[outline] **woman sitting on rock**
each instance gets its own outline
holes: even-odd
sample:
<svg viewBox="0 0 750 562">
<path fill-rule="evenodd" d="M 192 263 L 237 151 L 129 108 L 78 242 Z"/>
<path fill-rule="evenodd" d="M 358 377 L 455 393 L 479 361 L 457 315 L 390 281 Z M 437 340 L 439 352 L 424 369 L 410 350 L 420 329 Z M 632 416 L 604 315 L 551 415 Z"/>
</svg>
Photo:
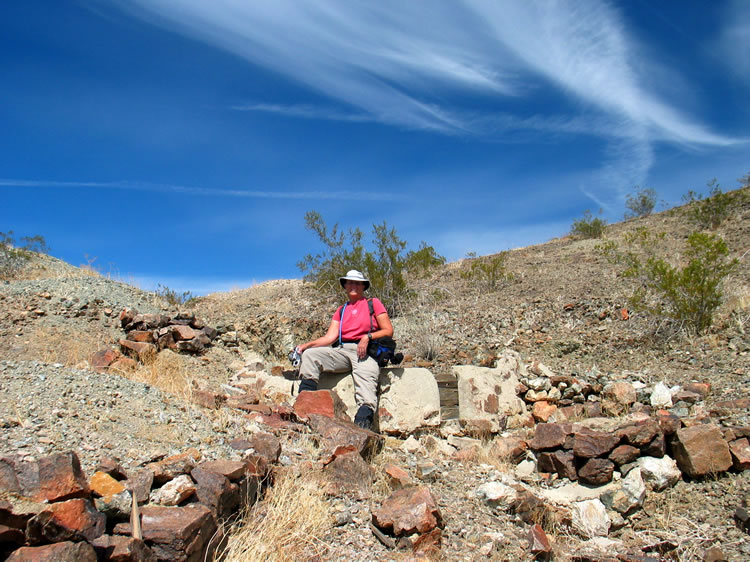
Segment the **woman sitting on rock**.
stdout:
<svg viewBox="0 0 750 562">
<path fill-rule="evenodd" d="M 352 372 L 355 392 L 355 399 L 358 409 L 354 420 L 357 425 L 366 429 L 371 428 L 376 407 L 378 381 L 380 368 L 376 360 L 369 356 L 367 352 L 369 342 L 374 339 L 393 335 L 393 326 L 384 305 L 378 298 L 371 298 L 374 314 L 370 315 L 368 300 L 363 294 L 371 284 L 360 271 L 351 270 L 344 276 L 339 278 L 340 283 L 346 292 L 349 301 L 337 309 L 324 336 L 298 346 L 297 351 L 301 354 L 300 375 L 302 379 L 299 388 L 300 392 L 317 390 L 319 377 L 323 373 L 337 373 Z"/>
</svg>

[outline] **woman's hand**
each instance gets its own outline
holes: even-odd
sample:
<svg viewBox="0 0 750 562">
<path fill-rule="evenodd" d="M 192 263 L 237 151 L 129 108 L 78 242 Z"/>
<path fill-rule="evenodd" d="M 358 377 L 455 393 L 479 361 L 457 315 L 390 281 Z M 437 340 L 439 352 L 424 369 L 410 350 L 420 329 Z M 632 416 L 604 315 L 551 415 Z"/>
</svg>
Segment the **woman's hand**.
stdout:
<svg viewBox="0 0 750 562">
<path fill-rule="evenodd" d="M 370 339 L 367 335 L 362 337 L 359 343 L 357 348 L 358 356 L 360 360 L 367 358 L 367 350 Z"/>
</svg>

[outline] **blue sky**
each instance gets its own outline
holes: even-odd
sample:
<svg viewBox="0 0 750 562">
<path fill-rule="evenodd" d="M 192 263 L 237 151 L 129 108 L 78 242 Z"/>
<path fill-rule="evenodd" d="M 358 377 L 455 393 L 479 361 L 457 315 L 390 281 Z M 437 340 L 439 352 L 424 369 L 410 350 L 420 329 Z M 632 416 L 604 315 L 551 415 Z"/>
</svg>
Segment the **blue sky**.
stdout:
<svg viewBox="0 0 750 562">
<path fill-rule="evenodd" d="M 0 10 L 0 230 L 45 237 L 54 255 L 76 265 L 92 261 L 104 271 L 148 289 L 160 284 L 197 293 L 243 287 L 268 279 L 300 277 L 297 260 L 320 249 L 314 236 L 304 229 L 304 213 L 317 209 L 328 223 L 365 230 L 384 220 L 415 248 L 423 239 L 451 260 L 542 242 L 566 233 L 587 208 L 613 221 L 623 218 L 625 196 L 637 186 L 651 187 L 672 206 L 690 189 L 700 191 L 715 176 L 724 190 L 737 188 L 736 179 L 750 171 L 750 4 L 742 0 L 597 1 L 467 0 L 395 1 L 107 0 L 4 0 Z"/>
</svg>

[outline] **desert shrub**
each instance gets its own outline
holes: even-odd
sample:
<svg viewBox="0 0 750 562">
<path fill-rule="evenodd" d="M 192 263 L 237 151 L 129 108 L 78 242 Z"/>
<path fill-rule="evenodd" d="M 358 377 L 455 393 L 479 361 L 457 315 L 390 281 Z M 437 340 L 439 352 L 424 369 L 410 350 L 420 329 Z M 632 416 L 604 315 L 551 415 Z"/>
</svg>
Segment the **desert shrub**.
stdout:
<svg viewBox="0 0 750 562">
<path fill-rule="evenodd" d="M 154 291 L 157 296 L 162 298 L 169 304 L 173 306 L 193 305 L 197 297 L 190 291 L 185 291 L 181 293 L 174 290 L 165 285 L 157 284 L 156 290 Z"/>
<path fill-rule="evenodd" d="M 691 190 L 682 198 L 687 205 L 686 214 L 689 220 L 701 228 L 715 230 L 730 214 L 735 207 L 741 204 L 746 196 L 745 192 L 723 193 L 715 178 L 708 182 L 709 196 L 705 197 L 700 193 Z M 744 178 L 739 180 L 742 182 Z"/>
<path fill-rule="evenodd" d="M 585 210 L 583 218 L 574 221 L 570 231 L 572 235 L 585 239 L 601 238 L 603 234 L 606 224 L 606 220 L 593 216 L 590 210 Z"/>
<path fill-rule="evenodd" d="M 645 228 L 641 228 L 625 237 L 626 250 L 620 250 L 612 240 L 598 247 L 610 261 L 624 267 L 622 273 L 624 277 L 633 279 L 638 283 L 629 301 L 634 310 L 641 310 L 660 320 L 666 320 L 690 333 L 702 334 L 710 328 L 714 313 L 722 303 L 723 295 L 722 286 L 725 279 L 738 264 L 738 259 L 729 259 L 729 250 L 723 239 L 717 235 L 700 232 L 694 232 L 689 236 L 681 265 L 674 265 L 655 253 L 663 244 L 665 233 L 653 233 Z"/>
<path fill-rule="evenodd" d="M 434 268 L 446 264 L 446 258 L 438 254 L 432 246 L 428 246 L 424 241 L 420 243 L 419 249 L 410 251 L 406 254 L 405 261 L 405 269 L 408 273 L 418 277 L 427 274 Z"/>
<path fill-rule="evenodd" d="M 656 205 L 657 197 L 655 190 L 648 188 L 640 189 L 636 188 L 636 192 L 627 196 L 626 201 L 626 207 L 631 211 L 625 214 L 626 219 L 636 218 L 649 216 L 653 211 Z"/>
<path fill-rule="evenodd" d="M 13 230 L 6 232 L 0 232 L 0 279 L 10 279 L 15 277 L 32 256 L 32 252 L 43 253 L 47 253 L 49 249 L 44 238 L 40 235 L 36 235 L 31 237 L 21 237 L 19 246 L 13 235 Z"/>
<path fill-rule="evenodd" d="M 471 263 L 468 269 L 461 271 L 461 277 L 465 279 L 479 282 L 481 285 L 491 290 L 495 290 L 503 283 L 512 279 L 513 277 L 512 273 L 508 272 L 506 266 L 508 255 L 508 251 L 504 251 L 497 254 L 474 259 Z M 469 257 L 474 257 L 474 254 L 469 254 Z"/>
<path fill-rule="evenodd" d="M 407 243 L 399 237 L 394 228 L 388 226 L 386 222 L 373 225 L 372 249 L 366 249 L 363 240 L 363 232 L 358 228 L 350 229 L 346 233 L 336 224 L 329 230 L 322 216 L 317 211 L 310 211 L 305 216 L 306 228 L 316 234 L 324 247 L 323 252 L 314 255 L 309 253 L 297 265 L 304 274 L 305 279 L 314 283 L 320 289 L 333 296 L 340 296 L 339 277 L 351 268 L 363 271 L 370 281 L 372 293 L 380 298 L 393 316 L 398 314 L 409 294 L 404 276 L 405 271 L 411 267 L 414 272 L 423 271 L 439 263 L 444 263 L 445 259 L 437 254 L 433 248 L 422 242 L 419 250 L 404 255 Z"/>
</svg>

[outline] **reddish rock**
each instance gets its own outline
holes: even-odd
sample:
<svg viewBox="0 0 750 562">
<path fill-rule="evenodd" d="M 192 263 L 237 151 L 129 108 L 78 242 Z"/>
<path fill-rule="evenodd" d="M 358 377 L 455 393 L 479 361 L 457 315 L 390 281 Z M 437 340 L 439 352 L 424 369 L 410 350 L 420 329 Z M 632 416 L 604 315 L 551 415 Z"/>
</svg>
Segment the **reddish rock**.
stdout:
<svg viewBox="0 0 750 562">
<path fill-rule="evenodd" d="M 278 459 L 281 453 L 281 444 L 278 438 L 271 433 L 265 432 L 259 432 L 252 435 L 249 440 L 252 448 L 256 455 L 263 457 L 269 463 L 275 463 Z"/>
<path fill-rule="evenodd" d="M 631 383 L 624 381 L 617 381 L 606 385 L 603 389 L 602 394 L 602 408 L 608 412 L 614 414 L 619 414 L 628 411 L 631 405 L 636 402 L 636 391 L 634 387 Z"/>
<path fill-rule="evenodd" d="M 5 562 L 97 562 L 97 557 L 94 548 L 89 544 L 85 542 L 72 542 L 67 541 L 49 545 L 33 547 L 22 547 L 12 552 Z"/>
<path fill-rule="evenodd" d="M 442 532 L 440 528 L 436 528 L 431 531 L 421 535 L 414 540 L 412 548 L 413 552 L 421 559 L 433 559 L 438 556 L 441 547 L 442 539 Z"/>
<path fill-rule="evenodd" d="M 182 474 L 189 474 L 203 455 L 196 449 L 191 448 L 184 452 L 167 458 L 157 462 L 147 464 L 146 468 L 152 471 L 154 482 L 161 485 L 174 478 Z"/>
<path fill-rule="evenodd" d="M 587 401 L 584 405 L 584 417 L 590 418 L 603 417 L 602 407 L 600 402 L 589 402 Z"/>
<path fill-rule="evenodd" d="M 706 397 L 710 394 L 711 388 L 711 384 L 706 382 L 693 382 L 688 384 L 684 386 L 684 390 L 698 394 L 702 398 Z"/>
<path fill-rule="evenodd" d="M 25 533 L 22 529 L 15 527 L 11 527 L 4 524 L 0 524 L 0 556 L 4 547 L 5 548 L 13 545 L 20 546 L 26 543 Z"/>
<path fill-rule="evenodd" d="M 172 336 L 176 342 L 183 341 L 191 340 L 197 336 L 200 333 L 190 327 L 186 325 L 174 325 L 170 327 Z"/>
<path fill-rule="evenodd" d="M 169 323 L 169 318 L 160 314 L 136 314 L 128 325 L 124 326 L 126 331 L 137 330 L 154 330 L 165 326 Z"/>
<path fill-rule="evenodd" d="M 133 495 L 138 503 L 143 503 L 148 501 L 150 493 L 154 480 L 154 473 L 150 468 L 145 468 L 133 472 L 126 481 L 126 487 Z"/>
<path fill-rule="evenodd" d="M 660 426 L 656 420 L 650 418 L 645 420 L 623 426 L 617 429 L 616 434 L 628 444 L 639 448 L 648 445 L 658 435 L 662 434 Z"/>
<path fill-rule="evenodd" d="M 745 437 L 730 442 L 729 447 L 731 454 L 734 468 L 738 470 L 746 470 L 750 469 L 750 441 Z"/>
<path fill-rule="evenodd" d="M 513 501 L 511 508 L 513 513 L 517 514 L 521 520 L 528 524 L 534 524 L 537 522 L 549 517 L 551 512 L 551 507 L 542 500 L 529 491 L 525 491 L 519 493 Z"/>
<path fill-rule="evenodd" d="M 701 424 L 678 430 L 675 434 L 672 446 L 674 457 L 681 471 L 691 477 L 695 477 L 724 472 L 732 466 L 732 459 L 729 448 L 718 426 L 713 424 Z"/>
<path fill-rule="evenodd" d="M 69 452 L 41 458 L 36 465 L 37 471 L 37 482 L 34 488 L 24 490 L 26 495 L 38 501 L 46 500 L 52 502 L 76 498 L 87 497 L 90 493 L 86 477 L 81 469 L 79 460 L 75 453 Z"/>
<path fill-rule="evenodd" d="M 434 497 L 426 486 L 419 486 L 399 489 L 386 499 L 379 509 L 374 510 L 372 514 L 373 522 L 377 527 L 396 536 L 410 535 L 416 532 L 422 534 L 427 533 L 438 527 L 442 527 L 442 517 Z"/>
<path fill-rule="evenodd" d="M 634 461 L 640 454 L 640 449 L 632 446 L 623 444 L 618 446 L 609 454 L 608 458 L 618 466 L 620 466 Z"/>
<path fill-rule="evenodd" d="M 529 543 L 529 550 L 534 557 L 541 555 L 549 555 L 552 551 L 552 549 L 548 538 L 540 524 L 534 524 L 529 529 L 528 537 Z"/>
<path fill-rule="evenodd" d="M 307 391 L 298 394 L 294 406 L 295 413 L 299 419 L 307 420 L 311 414 L 316 414 L 328 417 L 342 420 L 351 421 L 346 412 L 346 406 L 335 391 L 327 390 L 322 390 L 318 391 Z"/>
<path fill-rule="evenodd" d="M 105 370 L 115 361 L 120 357 L 120 353 L 114 350 L 108 349 L 103 349 L 93 354 L 89 362 L 92 368 L 97 371 L 101 372 Z"/>
<path fill-rule="evenodd" d="M 561 420 L 575 420 L 583 418 L 585 415 L 585 409 L 583 404 L 573 404 L 569 406 L 560 407 L 557 413 Z"/>
<path fill-rule="evenodd" d="M 114 459 L 110 457 L 102 457 L 96 469 L 96 471 L 105 473 L 111 476 L 117 480 L 125 480 L 128 476 L 124 468 Z"/>
<path fill-rule="evenodd" d="M 123 329 L 132 322 L 134 317 L 137 315 L 137 311 L 132 309 L 126 308 L 120 312 L 119 317 L 120 322 Z"/>
<path fill-rule="evenodd" d="M 156 562 L 156 558 L 151 550 L 144 541 L 135 538 L 116 535 L 103 535 L 95 539 L 91 543 L 95 550 L 99 560 L 110 562 Z"/>
<path fill-rule="evenodd" d="M 204 560 L 204 555 L 211 559 L 210 552 L 204 554 L 205 547 L 207 547 L 217 529 L 217 524 L 210 508 L 200 504 L 191 504 L 184 507 L 167 507 L 146 505 L 141 508 L 141 523 L 143 539 L 149 546 L 156 557 L 161 560 Z M 128 535 L 132 534 L 130 523 L 120 523 L 115 526 L 114 530 L 115 534 Z"/>
<path fill-rule="evenodd" d="M 535 420 L 538 422 L 546 423 L 550 418 L 557 410 L 558 408 L 555 404 L 551 404 L 544 400 L 535 402 L 532 410 L 532 414 Z"/>
<path fill-rule="evenodd" d="M 575 465 L 574 455 L 569 451 L 558 450 L 553 452 L 545 452 L 540 454 L 538 460 L 538 470 L 541 472 L 554 473 L 558 474 L 561 478 L 567 478 L 573 481 L 577 480 L 577 473 Z"/>
<path fill-rule="evenodd" d="M 503 437 L 501 436 L 496 438 L 491 447 L 490 454 L 495 458 L 502 460 L 513 461 L 521 457 L 529 447 L 528 443 L 524 439 L 514 436 Z"/>
<path fill-rule="evenodd" d="M 109 371 L 114 372 L 128 373 L 135 371 L 138 365 L 136 361 L 128 357 L 123 357 L 121 356 L 109 366 Z"/>
<path fill-rule="evenodd" d="M 750 409 L 750 398 L 746 398 L 744 399 L 737 399 L 733 400 L 716 402 L 711 409 L 711 413 L 720 415 L 728 412 L 746 410 Z"/>
<path fill-rule="evenodd" d="M 623 307 L 620 311 L 620 318 L 622 321 L 626 321 L 629 320 L 629 313 L 628 309 L 624 308 Z"/>
<path fill-rule="evenodd" d="M 257 393 L 249 391 L 242 395 L 230 396 L 226 398 L 226 406 L 247 411 L 254 411 L 249 408 L 256 405 L 257 405 L 260 399 Z"/>
<path fill-rule="evenodd" d="M 247 466 L 247 462 L 239 461 L 224 460 L 220 459 L 221 460 L 207 461 L 198 464 L 196 468 L 210 471 L 221 475 L 227 478 L 231 481 L 235 482 L 242 478 L 245 473 Z"/>
<path fill-rule="evenodd" d="M 30 519 L 27 526 L 27 538 L 30 544 L 38 544 L 48 542 L 75 541 L 86 540 L 91 541 L 105 532 L 106 519 L 105 515 L 97 511 L 90 500 L 78 498 L 51 504 L 45 509 Z"/>
<path fill-rule="evenodd" d="M 136 359 L 142 363 L 147 364 L 155 360 L 157 353 L 156 347 L 153 344 L 141 342 L 135 342 L 123 339 L 118 341 L 124 353 L 130 356 L 131 358 Z"/>
<path fill-rule="evenodd" d="M 118 494 L 126 490 L 125 485 L 118 481 L 108 474 L 104 472 L 98 471 L 92 475 L 89 484 L 92 492 L 100 497 L 106 497 Z"/>
<path fill-rule="evenodd" d="M 190 398 L 190 401 L 194 404 L 209 409 L 218 409 L 226 401 L 226 396 L 206 390 L 197 389 L 192 391 Z"/>
<path fill-rule="evenodd" d="M 569 431 L 569 424 L 565 425 L 558 423 L 544 423 L 536 425 L 534 436 L 529 446 L 532 450 L 537 451 L 546 449 L 550 449 L 562 446 Z"/>
<path fill-rule="evenodd" d="M 177 350 L 190 353 L 201 353 L 211 342 L 210 338 L 203 332 L 197 332 L 197 335 L 193 338 L 189 340 L 176 341 Z"/>
<path fill-rule="evenodd" d="M 388 464 L 384 469 L 385 472 L 393 489 L 397 489 L 413 485 L 413 480 L 405 470 L 393 464 Z"/>
<path fill-rule="evenodd" d="M 263 457 L 255 455 L 247 455 L 243 460 L 245 467 L 245 475 L 254 477 L 263 478 L 268 475 L 269 471 L 268 461 Z"/>
<path fill-rule="evenodd" d="M 666 454 L 666 440 L 664 434 L 659 432 L 649 444 L 641 448 L 642 455 L 651 457 L 660 458 Z"/>
<path fill-rule="evenodd" d="M 228 478 L 222 475 L 212 471 L 200 468 L 196 468 L 190 473 L 196 484 L 196 495 L 200 503 L 212 509 L 221 518 L 225 518 L 232 514 L 240 503 L 240 493 L 238 485 L 230 482 Z"/>
<path fill-rule="evenodd" d="M 365 500 L 371 498 L 371 491 L 372 475 L 370 467 L 367 463 L 353 446 L 348 446 L 342 451 L 334 453 L 333 458 L 324 468 L 324 473 L 328 478 L 327 493 L 336 496 L 349 496 L 361 500 Z"/>
<path fill-rule="evenodd" d="M 573 452 L 576 457 L 583 458 L 592 458 L 607 455 L 618 443 L 620 438 L 610 433 L 597 431 L 582 427 L 574 435 Z"/>
<path fill-rule="evenodd" d="M 662 432 L 667 436 L 673 435 L 676 431 L 682 427 L 682 422 L 677 416 L 665 410 L 660 410 L 656 412 L 656 418 Z"/>
<path fill-rule="evenodd" d="M 599 458 L 589 458 L 578 471 L 579 480 L 586 483 L 594 485 L 602 485 L 611 481 L 614 470 L 614 463 L 610 460 Z"/>
<path fill-rule="evenodd" d="M 324 457 L 329 456 L 340 446 L 353 445 L 363 458 L 368 459 L 382 448 L 384 441 L 383 437 L 370 431 L 358 427 L 352 423 L 317 414 L 310 414 L 309 423 L 311 428 L 321 436 L 321 447 Z"/>
<path fill-rule="evenodd" d="M 133 330 L 128 333 L 126 339 L 134 342 L 151 343 L 155 343 L 154 334 L 152 331 L 137 330 Z"/>
</svg>

